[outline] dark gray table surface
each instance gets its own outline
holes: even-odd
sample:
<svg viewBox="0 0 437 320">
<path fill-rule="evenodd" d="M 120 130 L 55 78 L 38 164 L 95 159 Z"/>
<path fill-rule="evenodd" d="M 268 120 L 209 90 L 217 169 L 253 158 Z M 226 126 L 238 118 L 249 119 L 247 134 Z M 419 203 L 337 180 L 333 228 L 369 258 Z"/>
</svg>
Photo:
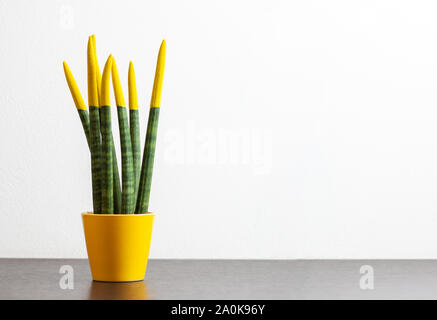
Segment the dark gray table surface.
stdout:
<svg viewBox="0 0 437 320">
<path fill-rule="evenodd" d="M 0 259 L 0 299 L 437 299 L 437 260 L 431 260 L 150 260 L 145 281 L 129 283 L 104 283 L 92 281 L 88 261 L 79 259 Z M 364 290 L 360 289 L 360 268 L 364 265 L 371 265 L 374 271 L 374 290 Z M 62 265 L 70 265 L 74 272 L 74 289 L 61 289 L 60 280 L 63 275 L 59 272 Z"/>
</svg>

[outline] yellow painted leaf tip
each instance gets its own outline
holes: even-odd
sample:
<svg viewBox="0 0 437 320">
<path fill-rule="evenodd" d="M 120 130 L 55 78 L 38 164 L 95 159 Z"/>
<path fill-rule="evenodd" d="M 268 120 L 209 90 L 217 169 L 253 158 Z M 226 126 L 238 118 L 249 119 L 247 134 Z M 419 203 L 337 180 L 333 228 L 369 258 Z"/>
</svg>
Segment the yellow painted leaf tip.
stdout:
<svg viewBox="0 0 437 320">
<path fill-rule="evenodd" d="M 87 67 L 88 89 L 88 102 L 89 106 L 95 106 L 95 107 L 99 106 L 98 88 L 97 83 L 96 71 L 95 50 L 93 45 L 93 41 L 91 35 L 89 38 L 87 50 Z"/>
<path fill-rule="evenodd" d="M 83 99 L 79 89 L 76 82 L 66 61 L 63 61 L 64 75 L 65 73 L 66 80 L 68 85 L 73 99 L 76 107 L 79 110 L 86 110 L 86 107 Z"/>
<path fill-rule="evenodd" d="M 116 100 L 116 105 L 121 107 L 125 107 L 126 106 L 123 93 L 118 71 L 116 63 L 114 58 L 112 58 L 112 80 L 115 98 Z"/>
<path fill-rule="evenodd" d="M 90 37 L 92 37 L 93 46 L 94 50 L 94 56 L 96 67 L 96 75 L 97 89 L 99 101 L 99 106 L 100 104 L 101 85 L 101 75 L 97 57 L 96 38 L 94 34 Z"/>
<path fill-rule="evenodd" d="M 129 108 L 132 110 L 137 110 L 138 108 L 138 102 L 136 84 L 136 80 L 134 68 L 132 61 L 131 60 L 129 64 L 128 81 L 129 101 Z"/>
<path fill-rule="evenodd" d="M 166 44 L 165 40 L 163 40 L 160 47 L 156 68 L 155 75 L 154 84 L 152 94 L 151 103 L 150 107 L 152 108 L 156 107 L 160 107 L 161 101 L 161 96 L 163 81 L 165 65 L 166 48 Z"/>
<path fill-rule="evenodd" d="M 110 106 L 110 77 L 112 66 L 112 55 L 110 55 L 107 60 L 105 64 L 102 76 L 101 87 L 101 106 Z"/>
</svg>

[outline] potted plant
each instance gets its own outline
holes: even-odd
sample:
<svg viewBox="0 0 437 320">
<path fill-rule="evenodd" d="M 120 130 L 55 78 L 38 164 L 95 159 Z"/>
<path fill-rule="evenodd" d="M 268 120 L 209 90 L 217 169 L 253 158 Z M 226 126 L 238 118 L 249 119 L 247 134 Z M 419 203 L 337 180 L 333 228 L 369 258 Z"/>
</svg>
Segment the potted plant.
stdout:
<svg viewBox="0 0 437 320">
<path fill-rule="evenodd" d="M 164 39 L 159 51 L 153 88 L 143 156 L 141 160 L 140 133 L 136 84 L 133 64 L 130 61 L 128 80 L 129 102 L 129 117 L 121 86 L 115 59 L 110 54 L 101 75 L 97 61 L 95 35 L 89 37 L 87 52 L 88 98 L 88 110 L 66 61 L 63 62 L 65 76 L 82 124 L 90 151 L 91 158 L 93 211 L 82 214 L 88 256 L 93 279 L 97 281 L 108 281 L 115 282 L 144 280 L 152 233 L 154 214 L 148 211 L 154 160 L 165 60 L 166 44 Z M 121 149 L 121 184 L 120 180 L 111 124 L 110 82 L 111 73 L 114 93 L 116 100 Z"/>
</svg>

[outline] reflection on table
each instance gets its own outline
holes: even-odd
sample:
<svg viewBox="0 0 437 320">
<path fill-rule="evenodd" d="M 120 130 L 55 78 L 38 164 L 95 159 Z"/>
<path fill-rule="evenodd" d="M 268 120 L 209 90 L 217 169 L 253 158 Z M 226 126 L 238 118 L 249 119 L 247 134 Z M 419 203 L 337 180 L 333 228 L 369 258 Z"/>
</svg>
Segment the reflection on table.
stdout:
<svg viewBox="0 0 437 320">
<path fill-rule="evenodd" d="M 96 300 L 147 300 L 148 298 L 146 285 L 144 281 L 128 282 L 121 282 L 117 283 L 113 282 L 102 282 L 92 281 L 90 286 L 89 295 L 89 299 Z"/>
</svg>

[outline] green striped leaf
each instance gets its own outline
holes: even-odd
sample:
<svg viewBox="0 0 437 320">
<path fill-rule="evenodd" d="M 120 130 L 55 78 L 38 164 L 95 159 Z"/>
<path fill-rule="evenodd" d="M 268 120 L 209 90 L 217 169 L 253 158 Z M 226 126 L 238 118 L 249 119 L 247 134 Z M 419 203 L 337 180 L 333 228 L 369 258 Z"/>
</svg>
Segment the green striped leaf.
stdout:
<svg viewBox="0 0 437 320">
<path fill-rule="evenodd" d="M 91 149 L 90 136 L 90 123 L 88 110 L 84 109 L 77 109 L 82 125 L 84 132 L 86 137 L 87 143 L 90 149 Z"/>
<path fill-rule="evenodd" d="M 102 203 L 101 199 L 102 195 L 101 188 L 101 151 L 100 130 L 99 107 L 89 106 L 90 129 L 89 138 L 90 143 L 91 159 L 92 178 L 93 200 L 93 209 L 94 213 L 102 213 Z"/>
<path fill-rule="evenodd" d="M 136 206 L 135 213 L 138 214 L 146 213 L 148 210 L 150 194 L 154 163 L 154 159 L 156 144 L 156 140 L 159 116 L 160 108 L 150 108 L 145 145 L 143 154 L 143 158 L 137 202 Z"/>
<path fill-rule="evenodd" d="M 139 117 L 139 113 L 137 109 L 130 109 L 129 112 L 130 122 L 129 120 L 130 126 L 130 133 L 132 149 L 133 160 L 134 176 L 134 207 L 137 200 L 138 188 L 140 179 L 141 159 L 141 151 L 140 132 Z"/>
<path fill-rule="evenodd" d="M 118 162 L 117 160 L 115 146 L 112 134 L 112 130 L 111 132 L 112 150 L 112 155 L 113 177 L 113 193 L 114 209 L 114 213 L 121 213 L 121 206 L 122 202 L 121 195 L 121 190 L 120 177 L 118 167 Z M 100 107 L 100 119 L 102 119 L 102 110 Z M 100 126 L 102 126 L 102 121 L 100 121 Z"/>
<path fill-rule="evenodd" d="M 102 199 L 101 212 L 105 214 L 110 214 L 114 213 L 114 204 L 113 181 L 113 142 L 111 124 L 111 110 L 109 106 L 102 106 L 100 109 L 101 120 L 100 127 L 101 125 L 102 141 L 102 184 L 101 189 Z"/>
<path fill-rule="evenodd" d="M 131 141 L 130 136 L 128 119 L 126 107 L 122 106 L 118 106 L 117 110 L 119 125 L 120 137 L 122 160 L 122 204 L 121 213 L 126 214 L 130 214 L 134 213 L 134 204 L 133 200 L 134 196 L 134 171 L 132 153 Z"/>
<path fill-rule="evenodd" d="M 112 154 L 113 174 L 113 193 L 114 209 L 114 213 L 121 213 L 122 197 L 121 190 L 120 177 L 119 173 L 117 160 L 115 146 L 112 134 L 112 132 L 111 131 L 112 150 Z"/>
</svg>

